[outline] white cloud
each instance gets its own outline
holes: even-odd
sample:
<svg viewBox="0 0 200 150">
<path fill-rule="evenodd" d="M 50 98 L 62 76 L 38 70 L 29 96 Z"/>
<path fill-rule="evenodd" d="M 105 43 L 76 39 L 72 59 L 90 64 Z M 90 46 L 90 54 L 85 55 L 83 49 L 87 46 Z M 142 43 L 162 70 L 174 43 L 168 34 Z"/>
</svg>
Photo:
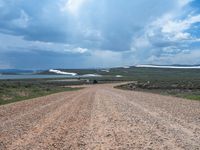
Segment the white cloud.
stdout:
<svg viewBox="0 0 200 150">
<path fill-rule="evenodd" d="M 61 7 L 61 11 L 67 11 L 71 13 L 71 14 L 76 16 L 79 12 L 80 8 L 89 0 L 67 0 L 67 2 L 65 2 L 64 6 Z"/>
<path fill-rule="evenodd" d="M 191 2 L 195 0 L 177 0 L 178 3 L 180 7 L 184 7 L 185 6 Z"/>
<path fill-rule="evenodd" d="M 77 53 L 82 54 L 87 52 L 89 50 L 86 48 L 79 47 L 72 45 L 68 44 L 56 43 L 51 42 L 33 41 L 28 41 L 24 40 L 22 36 L 16 36 L 12 35 L 0 34 L 0 43 L 2 43 L 0 46 L 1 52 L 16 51 L 20 51 L 20 52 L 24 51 L 25 52 L 37 50 L 47 51 L 51 51 L 61 53 Z M 9 39 L 9 43 L 7 42 Z"/>
<path fill-rule="evenodd" d="M 137 51 L 139 49 L 148 48 L 152 45 L 151 44 L 147 37 L 143 36 L 145 37 L 141 36 L 143 37 L 139 37 L 134 39 L 133 40 L 131 44 L 131 50 L 133 51 Z"/>
<path fill-rule="evenodd" d="M 177 15 L 167 14 L 165 14 L 165 15 L 157 19 L 145 27 L 143 34 L 139 35 L 140 36 L 133 37 L 133 43 L 131 48 L 134 49 L 143 48 L 147 48 L 155 44 L 159 43 L 163 43 L 169 44 L 168 46 L 173 43 L 178 43 L 187 41 L 190 42 L 198 42 L 199 40 L 191 34 L 188 30 L 192 29 L 194 24 L 196 23 L 200 23 L 200 15 L 190 15 L 184 19 L 179 19 L 175 16 Z"/>
<path fill-rule="evenodd" d="M 69 51 L 68 52 L 74 53 L 78 53 L 82 54 L 88 52 L 88 49 L 79 47 L 75 47 L 77 48 L 73 48 Z"/>
<path fill-rule="evenodd" d="M 15 18 L 12 22 L 14 26 L 21 28 L 26 28 L 28 26 L 30 19 L 30 18 L 27 13 L 23 10 L 21 10 L 20 15 L 20 17 L 16 19 Z"/>
<path fill-rule="evenodd" d="M 162 22 L 160 22 L 160 26 L 162 27 L 162 32 L 165 33 L 179 33 L 183 32 L 191 27 L 191 25 L 195 23 L 200 22 L 200 15 L 195 15 L 197 16 L 187 16 L 189 17 L 183 20 L 171 20 L 169 17 L 169 20 L 165 20 Z"/>
<path fill-rule="evenodd" d="M 191 50 L 193 51 L 189 50 L 190 51 L 186 50 L 184 52 L 184 50 L 179 53 L 171 55 L 167 55 L 159 56 L 160 57 L 156 56 L 153 56 L 149 57 L 147 61 L 146 62 L 154 64 L 183 64 L 181 65 L 190 64 L 192 65 L 196 64 L 200 64 L 199 57 L 200 59 L 200 52 L 197 48 L 196 50 Z"/>
<path fill-rule="evenodd" d="M 190 13 L 190 10 L 185 16 L 185 12 L 180 13 L 180 9 L 178 13 L 175 11 L 168 12 L 154 20 L 151 23 L 147 24 L 142 33 L 138 34 L 138 36 L 133 36 L 133 41 L 131 45 L 131 49 L 133 50 L 133 54 L 140 64 L 142 61 L 143 63 L 166 64 L 191 64 L 200 63 L 198 59 L 200 54 L 199 50 L 197 50 L 200 40 L 197 36 L 190 32 L 198 29 L 194 29 L 196 23 L 200 23 L 200 14 L 194 12 Z M 180 7 L 185 8 L 183 7 L 192 1 L 186 0 L 184 1 L 179 1 Z M 197 45 L 195 47 L 191 45 Z"/>
<path fill-rule="evenodd" d="M 177 40 L 186 40 L 191 39 L 191 35 L 188 33 L 178 32 L 180 33 L 178 33 L 173 37 Z"/>
<path fill-rule="evenodd" d="M 115 52 L 108 50 L 93 50 L 91 51 L 90 52 L 90 58 L 86 61 L 88 61 L 87 63 L 92 65 L 93 66 L 109 67 L 113 66 L 117 66 L 121 65 L 123 60 L 122 53 L 120 52 Z"/>
<path fill-rule="evenodd" d="M 188 52 L 184 52 L 183 50 L 183 52 L 178 54 L 171 58 L 171 61 L 175 64 L 179 64 L 177 63 L 182 64 L 199 64 L 200 62 L 199 60 L 200 56 L 200 50 L 198 49 L 194 50 L 190 50 L 190 52 L 186 51 Z"/>
<path fill-rule="evenodd" d="M 101 31 L 100 31 L 96 29 L 85 28 L 87 29 L 82 29 L 82 32 L 85 38 L 95 40 L 101 40 L 103 37 Z"/>
<path fill-rule="evenodd" d="M 191 29 L 193 25 L 193 24 L 198 23 L 200 22 L 200 15 L 190 15 L 188 16 L 184 19 L 177 19 L 177 16 L 175 15 L 171 15 L 167 14 L 153 22 L 147 29 L 149 30 L 147 34 L 153 32 L 153 36 L 160 34 L 161 36 L 169 41 L 173 41 L 190 40 L 195 40 L 195 39 L 187 30 Z"/>
<path fill-rule="evenodd" d="M 199 23 L 200 21 L 200 15 L 189 15 L 184 19 L 179 19 L 179 15 L 178 17 L 177 14 L 169 13 L 167 13 L 162 16 L 156 19 L 149 24 L 145 27 L 143 33 L 139 34 L 139 36 L 135 36 L 133 37 L 133 41 L 131 45 L 131 49 L 135 51 L 137 51 L 144 48 L 149 49 L 157 45 L 161 46 L 166 46 L 168 47 L 172 45 L 170 44 L 174 44 L 177 45 L 177 43 L 186 42 L 186 41 L 191 42 L 199 41 L 199 39 L 197 39 L 190 34 L 188 30 L 192 28 L 194 23 Z"/>
<path fill-rule="evenodd" d="M 0 61 L 0 69 L 8 69 L 12 68 L 10 64 L 8 64 L 5 62 Z"/>
</svg>

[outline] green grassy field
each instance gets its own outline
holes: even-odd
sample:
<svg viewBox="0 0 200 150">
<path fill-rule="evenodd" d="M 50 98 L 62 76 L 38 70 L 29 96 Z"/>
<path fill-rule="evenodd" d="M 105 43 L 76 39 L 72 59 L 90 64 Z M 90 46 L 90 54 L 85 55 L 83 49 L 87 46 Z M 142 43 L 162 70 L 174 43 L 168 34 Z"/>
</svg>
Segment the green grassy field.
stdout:
<svg viewBox="0 0 200 150">
<path fill-rule="evenodd" d="M 65 84 L 60 84 L 52 82 L 47 82 L 44 80 L 17 80 L 13 81 L 0 81 L 0 105 L 11 103 L 28 99 L 34 98 L 51 94 L 60 92 L 76 90 L 78 90 L 81 88 L 78 88 L 64 87 Z"/>
</svg>

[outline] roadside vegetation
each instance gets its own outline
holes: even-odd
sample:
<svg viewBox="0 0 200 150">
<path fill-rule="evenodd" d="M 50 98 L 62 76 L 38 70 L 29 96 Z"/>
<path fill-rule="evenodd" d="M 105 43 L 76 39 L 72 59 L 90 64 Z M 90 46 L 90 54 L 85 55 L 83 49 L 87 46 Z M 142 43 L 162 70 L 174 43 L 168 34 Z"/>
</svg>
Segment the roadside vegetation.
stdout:
<svg viewBox="0 0 200 150">
<path fill-rule="evenodd" d="M 149 92 L 180 97 L 188 99 L 196 100 L 200 100 L 200 69 L 172 69 L 150 68 L 139 68 L 131 67 L 127 69 L 123 68 L 118 68 L 112 69 L 111 68 L 110 73 L 117 75 L 116 74 L 122 75 L 122 77 L 118 79 L 122 81 L 133 81 L 133 83 L 120 86 L 116 87 L 122 89 L 129 90 L 133 90 Z"/>
<path fill-rule="evenodd" d="M 167 95 L 169 95 L 184 98 L 194 100 L 200 100 L 200 82 L 198 81 L 163 81 L 155 80 L 153 81 L 143 81 L 135 82 L 123 85 L 118 86 L 115 88 L 118 88 L 126 90 L 131 90 L 148 92 L 160 94 Z"/>
<path fill-rule="evenodd" d="M 0 105 L 11 103 L 23 100 L 34 98 L 51 94 L 60 92 L 76 90 L 78 90 L 81 88 L 76 88 L 66 87 L 64 83 L 54 82 L 48 82 L 44 80 L 17 80 L 13 81 L 7 80 L 9 81 L 0 81 Z"/>
<path fill-rule="evenodd" d="M 0 80 L 0 105 L 2 105 L 15 102 L 29 99 L 43 96 L 55 93 L 67 91 L 78 90 L 83 88 L 75 88 L 69 87 L 74 85 L 93 84 L 101 84 L 105 83 L 118 82 L 119 80 L 111 78 L 97 78 L 99 79 L 93 78 L 75 79 L 71 79 L 67 78 L 69 79 L 32 79 L 12 80 Z"/>
</svg>

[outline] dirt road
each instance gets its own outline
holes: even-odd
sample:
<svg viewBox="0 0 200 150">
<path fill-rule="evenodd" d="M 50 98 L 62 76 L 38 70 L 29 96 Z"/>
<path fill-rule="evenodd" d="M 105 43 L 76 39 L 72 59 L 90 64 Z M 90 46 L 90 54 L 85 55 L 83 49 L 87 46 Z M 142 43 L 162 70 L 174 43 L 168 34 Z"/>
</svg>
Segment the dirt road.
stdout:
<svg viewBox="0 0 200 150">
<path fill-rule="evenodd" d="M 200 149 L 200 102 L 187 100 L 176 98 L 141 92 L 125 91 L 112 88 L 112 85 L 95 85 L 79 91 L 67 92 L 55 94 L 49 96 L 2 106 L 0 106 L 0 150 L 8 149 L 25 150 L 36 149 L 67 149 L 116 149 L 167 149 L 181 149 L 196 150 Z"/>
</svg>

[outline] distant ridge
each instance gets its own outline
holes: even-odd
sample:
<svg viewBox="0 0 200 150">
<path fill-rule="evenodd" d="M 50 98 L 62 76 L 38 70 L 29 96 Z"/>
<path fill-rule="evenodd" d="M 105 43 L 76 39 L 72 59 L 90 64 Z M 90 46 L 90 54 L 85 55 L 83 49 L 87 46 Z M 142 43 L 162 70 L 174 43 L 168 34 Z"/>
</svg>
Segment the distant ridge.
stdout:
<svg viewBox="0 0 200 150">
<path fill-rule="evenodd" d="M 175 65 L 150 65 L 152 64 L 148 65 L 149 64 L 145 65 L 137 65 L 134 67 L 143 68 L 167 68 L 182 69 L 200 69 L 200 65 L 177 65 L 179 64 Z"/>
<path fill-rule="evenodd" d="M 129 70 L 131 70 L 135 68 L 151 68 L 176 69 L 200 69 L 200 64 L 198 65 L 182 65 L 178 64 L 170 65 L 162 65 L 146 64 L 142 64 L 140 65 L 124 66 L 118 67 L 99 69 L 59 69 L 41 70 L 32 70 L 14 69 L 0 69 L 0 75 L 17 75 L 30 74 L 37 75 L 35 74 L 46 75 L 59 75 L 57 74 L 65 75 L 69 75 L 73 76 L 80 75 L 91 75 L 95 76 L 99 75 L 112 74 L 112 71 L 116 69 Z"/>
</svg>

